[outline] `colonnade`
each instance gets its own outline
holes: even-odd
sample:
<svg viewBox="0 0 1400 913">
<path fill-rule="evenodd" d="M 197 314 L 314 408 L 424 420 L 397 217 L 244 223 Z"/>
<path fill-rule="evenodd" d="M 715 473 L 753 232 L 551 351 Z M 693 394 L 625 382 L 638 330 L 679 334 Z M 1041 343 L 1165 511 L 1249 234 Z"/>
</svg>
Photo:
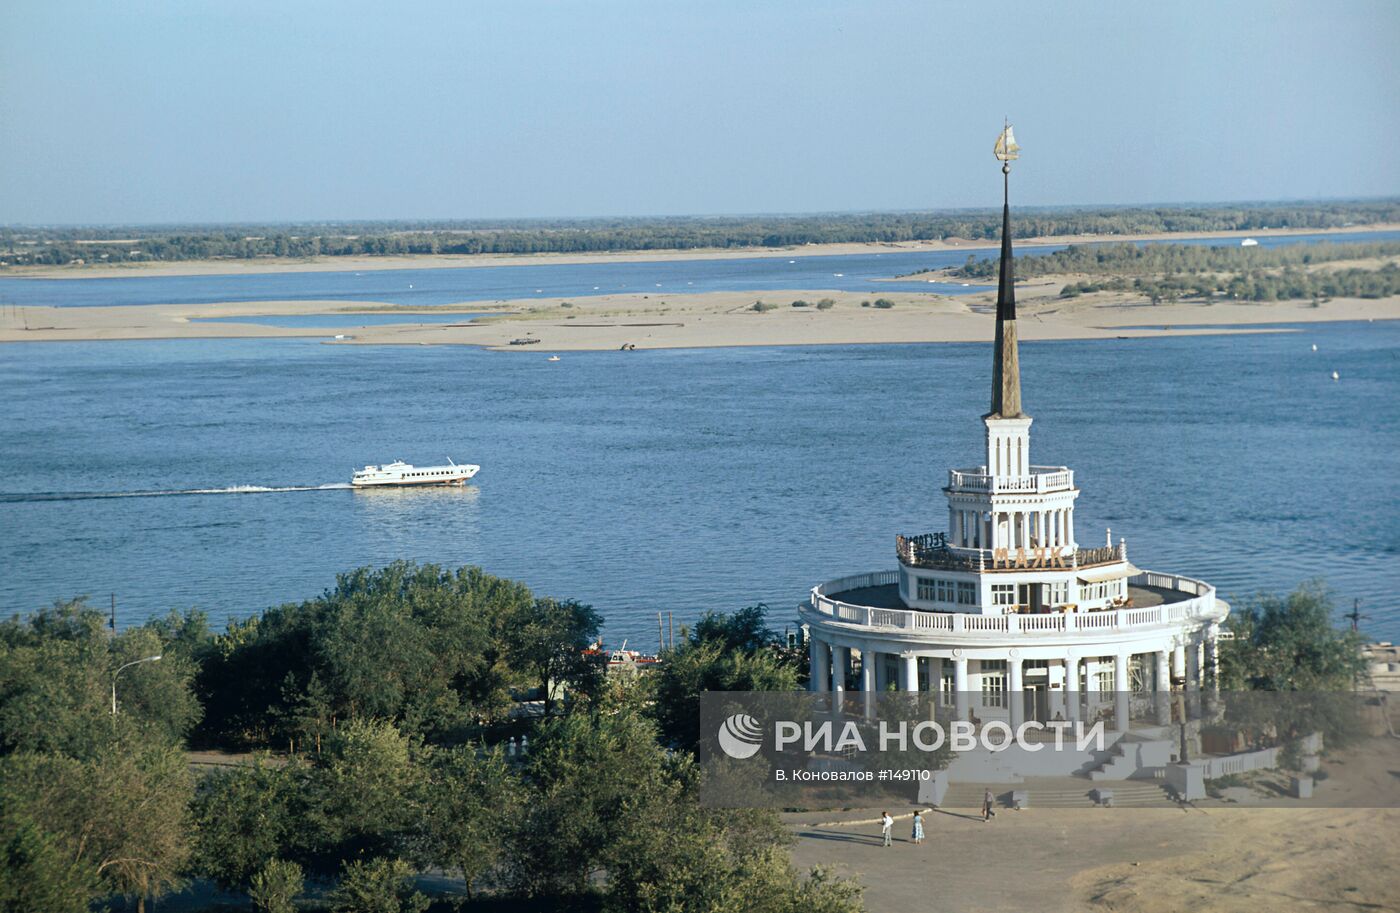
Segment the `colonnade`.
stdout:
<svg viewBox="0 0 1400 913">
<path fill-rule="evenodd" d="M 1101 713 L 1094 707 L 1107 704 L 1089 695 L 1103 690 L 1090 681 L 1080 682 L 1086 660 L 1110 661 L 1112 670 L 1112 729 L 1126 729 L 1131 713 L 1133 657 L 1140 656 L 1144 673 L 1150 674 L 1150 686 L 1142 690 L 1153 693 L 1154 722 L 1161 726 L 1172 722 L 1170 697 L 1173 678 L 1184 682 L 1187 699 L 1196 701 L 1209 668 L 1212 683 L 1218 654 L 1218 630 L 1212 625 L 1185 644 L 1148 651 L 1123 649 L 1101 654 L 1088 647 L 1085 656 L 1073 651 L 1045 661 L 1061 669 L 1060 688 L 1046 690 L 1047 717 L 1054 719 L 1094 721 Z M 920 660 L 927 662 L 928 691 L 945 692 L 943 684 L 951 669 L 951 701 L 957 719 L 971 719 L 973 689 L 969 672 L 969 657 L 960 649 L 885 651 L 831 643 L 817 635 L 808 638 L 811 667 L 810 691 L 844 693 L 852 682 L 855 651 L 860 653 L 859 674 L 854 683 L 859 691 L 867 693 L 889 691 L 885 657 L 895 657 L 897 676 L 894 689 L 903 692 L 920 691 Z M 1013 647 L 1000 651 L 976 650 L 978 661 L 997 660 L 1005 663 L 1003 702 L 1009 721 L 1014 728 L 1025 721 L 1026 663 L 1030 660 Z"/>
<path fill-rule="evenodd" d="M 949 523 L 950 539 L 954 545 L 967 548 L 1020 547 L 1062 547 L 1074 544 L 1073 521 L 1073 508 L 1026 511 L 1000 511 L 988 514 L 978 510 L 966 510 L 949 507 Z"/>
</svg>

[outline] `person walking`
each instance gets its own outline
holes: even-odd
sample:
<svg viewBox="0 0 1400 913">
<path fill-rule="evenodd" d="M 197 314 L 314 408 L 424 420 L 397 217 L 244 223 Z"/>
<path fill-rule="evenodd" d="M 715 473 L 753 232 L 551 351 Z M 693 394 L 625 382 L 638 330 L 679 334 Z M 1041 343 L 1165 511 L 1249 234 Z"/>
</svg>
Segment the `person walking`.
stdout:
<svg viewBox="0 0 1400 913">
<path fill-rule="evenodd" d="M 888 811 L 884 811 L 882 815 L 881 821 L 883 841 L 883 846 L 888 847 L 892 845 L 892 831 L 894 820 Z"/>
<path fill-rule="evenodd" d="M 995 816 L 994 805 L 994 798 L 990 789 L 985 789 L 984 793 L 982 810 L 984 823 L 988 822 L 991 818 Z"/>
<path fill-rule="evenodd" d="M 914 844 L 921 845 L 924 840 L 924 824 L 921 812 L 920 810 L 916 810 L 913 817 L 913 824 L 912 837 Z"/>
</svg>

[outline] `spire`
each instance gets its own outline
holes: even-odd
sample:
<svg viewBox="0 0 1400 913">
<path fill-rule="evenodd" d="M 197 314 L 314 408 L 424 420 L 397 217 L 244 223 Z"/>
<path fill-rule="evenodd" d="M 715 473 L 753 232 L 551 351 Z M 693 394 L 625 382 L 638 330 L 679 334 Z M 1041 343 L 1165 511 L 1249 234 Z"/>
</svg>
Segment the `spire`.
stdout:
<svg viewBox="0 0 1400 913">
<path fill-rule="evenodd" d="M 990 415 L 1006 418 L 1022 417 L 1014 289 L 1014 269 L 1009 209 L 1009 178 L 1010 162 L 1018 157 L 1019 149 L 1008 122 L 995 147 L 996 157 L 1003 162 L 1002 169 L 1004 177 L 1004 200 L 993 376 L 993 382 Z"/>
</svg>

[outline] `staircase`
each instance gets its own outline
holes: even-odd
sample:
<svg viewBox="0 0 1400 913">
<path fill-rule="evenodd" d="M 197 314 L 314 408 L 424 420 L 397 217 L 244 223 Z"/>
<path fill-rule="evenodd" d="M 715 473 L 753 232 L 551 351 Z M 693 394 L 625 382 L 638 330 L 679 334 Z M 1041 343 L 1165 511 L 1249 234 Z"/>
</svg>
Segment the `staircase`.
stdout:
<svg viewBox="0 0 1400 913">
<path fill-rule="evenodd" d="M 1027 778 L 1023 784 L 989 783 L 951 783 L 940 808 L 980 810 L 985 789 L 991 789 L 999 811 L 1009 802 L 1011 790 L 1026 790 L 1030 809 L 1057 808 L 1090 808 L 1096 804 L 1091 794 L 1097 787 L 1090 781 L 1075 777 L 1060 778 Z M 1114 807 L 1176 807 L 1175 803 L 1160 781 L 1144 780 L 1122 780 L 1111 784 Z"/>
</svg>

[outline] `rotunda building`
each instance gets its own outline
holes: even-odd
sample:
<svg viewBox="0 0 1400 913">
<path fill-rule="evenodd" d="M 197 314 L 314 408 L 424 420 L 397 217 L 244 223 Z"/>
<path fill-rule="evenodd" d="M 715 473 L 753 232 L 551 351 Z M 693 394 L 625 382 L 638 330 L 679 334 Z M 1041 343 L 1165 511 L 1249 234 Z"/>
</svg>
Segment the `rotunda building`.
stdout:
<svg viewBox="0 0 1400 913">
<path fill-rule="evenodd" d="M 817 585 L 799 612 L 808 633 L 812 691 L 928 691 L 959 720 L 1004 720 L 1014 727 L 1028 720 L 1104 721 L 1111 731 L 1166 725 L 1172 721 L 1172 690 L 1198 690 L 1214 668 L 1220 625 L 1229 610 L 1210 584 L 1175 574 L 1138 569 L 1129 562 L 1125 541 L 1080 544 L 1074 508 L 1081 493 L 1069 466 L 1036 464 L 1030 456 L 1032 418 L 1022 410 L 1008 192 L 1004 205 L 990 410 L 983 418 L 985 449 L 980 465 L 950 469 L 944 491 L 948 519 L 944 531 L 895 536 L 896 567 L 842 578 Z"/>
</svg>

